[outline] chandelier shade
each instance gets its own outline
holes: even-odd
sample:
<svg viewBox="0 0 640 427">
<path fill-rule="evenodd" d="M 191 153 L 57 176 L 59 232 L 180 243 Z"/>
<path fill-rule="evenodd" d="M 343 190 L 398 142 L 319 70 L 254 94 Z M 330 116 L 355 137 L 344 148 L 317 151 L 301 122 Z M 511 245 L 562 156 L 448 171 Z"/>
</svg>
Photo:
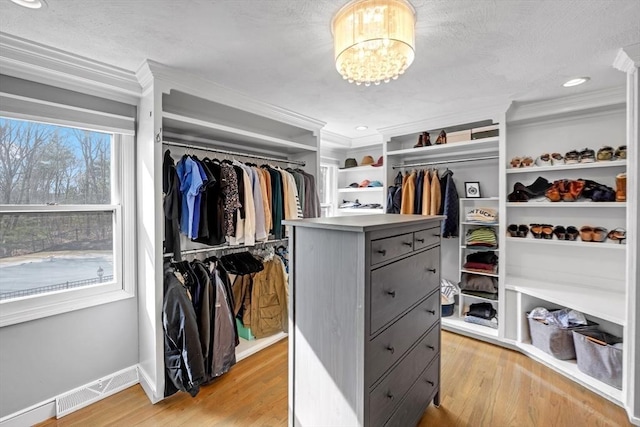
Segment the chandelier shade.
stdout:
<svg viewBox="0 0 640 427">
<path fill-rule="evenodd" d="M 353 0 L 340 9 L 332 20 L 332 31 L 334 39 L 334 52 L 337 71 L 347 80 L 352 83 L 370 85 L 397 79 L 413 62 L 415 55 L 415 10 L 407 0 Z"/>
</svg>

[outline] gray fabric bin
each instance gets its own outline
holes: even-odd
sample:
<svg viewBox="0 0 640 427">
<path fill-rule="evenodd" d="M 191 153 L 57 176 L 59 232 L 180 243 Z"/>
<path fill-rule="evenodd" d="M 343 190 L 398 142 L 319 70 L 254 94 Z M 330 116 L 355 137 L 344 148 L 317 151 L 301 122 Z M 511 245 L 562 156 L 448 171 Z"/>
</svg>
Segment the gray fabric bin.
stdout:
<svg viewBox="0 0 640 427">
<path fill-rule="evenodd" d="M 562 328 L 555 325 L 550 325 L 534 319 L 528 318 L 530 332 L 532 343 L 535 347 L 551 355 L 560 360 L 576 359 L 576 353 L 574 345 L 574 341 L 572 335 L 572 331 L 577 330 L 596 330 L 598 325 L 596 323 L 588 321 L 588 325 L 566 328 Z"/>
<path fill-rule="evenodd" d="M 618 389 L 622 389 L 622 360 L 623 350 L 612 346 L 623 341 L 619 338 L 601 331 L 574 331 L 573 336 L 577 357 L 577 366 L 580 371 Z M 587 338 L 591 337 L 608 345 L 602 345 Z"/>
</svg>

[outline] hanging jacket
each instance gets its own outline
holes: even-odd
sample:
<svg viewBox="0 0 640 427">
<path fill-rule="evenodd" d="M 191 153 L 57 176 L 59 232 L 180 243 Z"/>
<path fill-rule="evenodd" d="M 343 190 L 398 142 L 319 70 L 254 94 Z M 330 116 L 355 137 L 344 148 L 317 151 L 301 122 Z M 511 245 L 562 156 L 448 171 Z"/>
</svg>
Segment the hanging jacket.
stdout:
<svg viewBox="0 0 640 427">
<path fill-rule="evenodd" d="M 174 161 L 169 150 L 165 150 L 163 164 L 163 207 L 165 219 L 165 231 L 164 252 L 169 253 L 173 252 L 175 260 L 181 261 L 181 251 L 179 227 L 181 203 L 180 183 L 178 177 Z"/>
<path fill-rule="evenodd" d="M 218 271 L 214 269 L 211 276 L 212 280 L 215 281 L 216 295 L 215 304 L 213 334 L 213 355 L 211 363 L 211 378 L 217 377 L 227 372 L 236 363 L 235 346 L 235 322 L 230 302 L 232 297 L 229 293 L 219 275 Z"/>
<path fill-rule="evenodd" d="M 431 196 L 429 215 L 438 215 L 440 211 L 441 201 L 441 195 L 440 182 L 437 170 L 434 170 L 431 177 L 431 193 L 430 198 Z"/>
<path fill-rule="evenodd" d="M 453 172 L 447 169 L 441 178 L 441 183 L 445 182 L 444 186 L 445 188 L 444 194 L 443 207 L 442 211 L 446 218 L 441 224 L 441 236 L 444 238 L 454 237 L 458 236 L 459 212 L 459 199 L 456 187 L 453 178 Z"/>
<path fill-rule="evenodd" d="M 274 256 L 271 260 L 264 262 L 264 270 L 255 274 L 253 281 L 253 287 L 251 297 L 251 329 L 256 338 L 262 338 L 276 333 L 280 331 L 286 331 L 288 327 L 288 302 L 287 279 L 282 262 Z"/>
<path fill-rule="evenodd" d="M 416 179 L 416 172 L 412 171 L 406 178 L 407 179 L 403 180 L 402 193 L 401 214 L 414 214 L 415 183 Z"/>
<path fill-rule="evenodd" d="M 164 291 L 162 317 L 164 336 L 165 382 L 165 398 L 179 391 L 185 391 L 194 397 L 199 391 L 199 387 L 205 380 L 204 362 L 198 332 L 198 327 L 195 312 L 186 289 L 177 278 L 169 262 L 164 264 Z"/>
<path fill-rule="evenodd" d="M 423 191 L 422 199 L 421 214 L 426 216 L 430 215 L 431 193 L 431 184 L 429 176 L 430 175 L 428 170 L 425 170 L 424 174 Z"/>
<path fill-rule="evenodd" d="M 424 179 L 424 173 L 421 169 L 417 174 L 415 189 L 414 204 L 413 214 L 421 214 L 422 206 L 423 189 Z"/>
</svg>

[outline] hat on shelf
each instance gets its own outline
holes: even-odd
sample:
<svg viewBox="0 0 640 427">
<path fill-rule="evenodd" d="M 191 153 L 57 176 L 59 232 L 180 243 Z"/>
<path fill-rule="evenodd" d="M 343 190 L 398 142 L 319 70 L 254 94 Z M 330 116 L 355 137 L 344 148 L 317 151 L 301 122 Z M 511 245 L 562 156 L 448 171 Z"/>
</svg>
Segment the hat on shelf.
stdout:
<svg viewBox="0 0 640 427">
<path fill-rule="evenodd" d="M 359 185 L 360 188 L 368 187 L 370 183 L 370 181 L 365 179 L 365 180 L 362 181 Z"/>
<path fill-rule="evenodd" d="M 360 164 L 363 166 L 367 165 L 371 165 L 375 163 L 375 161 L 372 156 L 366 155 L 368 156 L 364 156 Z"/>
<path fill-rule="evenodd" d="M 383 156 L 380 156 L 377 161 L 377 162 L 372 164 L 371 166 L 378 167 L 383 166 Z"/>
<path fill-rule="evenodd" d="M 352 183 L 347 186 L 353 188 L 358 188 L 359 186 L 359 184 L 357 183 Z"/>
<path fill-rule="evenodd" d="M 383 185 L 380 181 L 374 180 L 376 181 L 371 181 L 368 185 L 368 187 L 382 187 Z"/>
<path fill-rule="evenodd" d="M 357 162 L 355 158 L 347 158 L 345 161 L 344 169 L 355 167 L 359 166 L 358 165 Z"/>
</svg>

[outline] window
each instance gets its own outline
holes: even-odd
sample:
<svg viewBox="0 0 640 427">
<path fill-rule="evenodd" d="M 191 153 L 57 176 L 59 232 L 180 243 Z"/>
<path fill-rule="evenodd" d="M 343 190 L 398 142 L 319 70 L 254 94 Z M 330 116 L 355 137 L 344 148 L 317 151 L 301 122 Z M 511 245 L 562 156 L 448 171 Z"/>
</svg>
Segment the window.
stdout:
<svg viewBox="0 0 640 427">
<path fill-rule="evenodd" d="M 123 275 L 123 202 L 132 191 L 121 186 L 125 172 L 132 175 L 132 170 L 126 171 L 126 151 L 132 157 L 132 145 L 124 147 L 122 135 L 10 118 L 0 118 L 0 325 L 5 325 L 132 296 L 133 279 L 126 287 Z"/>
<path fill-rule="evenodd" d="M 320 177 L 319 196 L 321 204 L 321 216 L 324 217 L 333 216 L 334 206 L 337 168 L 335 165 L 327 164 L 321 164 L 320 169 Z"/>
</svg>

